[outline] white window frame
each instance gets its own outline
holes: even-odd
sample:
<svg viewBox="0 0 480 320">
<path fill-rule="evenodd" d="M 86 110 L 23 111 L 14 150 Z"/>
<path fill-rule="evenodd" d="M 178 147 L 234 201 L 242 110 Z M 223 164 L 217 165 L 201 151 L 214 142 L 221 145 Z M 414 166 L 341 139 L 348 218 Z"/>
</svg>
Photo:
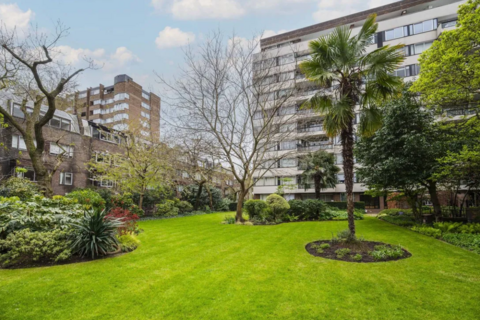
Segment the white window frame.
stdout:
<svg viewBox="0 0 480 320">
<path fill-rule="evenodd" d="M 69 172 L 60 172 L 60 185 L 73 185 L 73 173 Z M 70 183 L 67 183 L 67 177 L 71 178 L 70 179 Z"/>
</svg>

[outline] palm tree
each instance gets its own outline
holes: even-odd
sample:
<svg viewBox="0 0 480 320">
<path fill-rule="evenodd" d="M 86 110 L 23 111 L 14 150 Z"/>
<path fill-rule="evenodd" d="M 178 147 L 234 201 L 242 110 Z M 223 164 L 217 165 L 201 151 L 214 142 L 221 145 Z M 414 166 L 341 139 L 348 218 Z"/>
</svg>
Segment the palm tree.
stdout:
<svg viewBox="0 0 480 320">
<path fill-rule="evenodd" d="M 314 109 L 324 116 L 324 127 L 328 136 L 333 138 L 339 135 L 341 140 L 346 191 L 347 195 L 348 223 L 351 234 L 355 235 L 353 192 L 353 175 L 354 159 L 353 155 L 355 107 L 358 105 L 360 112 L 360 123 L 356 133 L 364 137 L 372 134 L 381 126 L 381 114 L 379 106 L 383 101 L 399 93 L 402 83 L 401 79 L 393 75 L 394 71 L 399 68 L 404 59 L 401 49 L 404 45 L 384 46 L 367 53 L 368 47 L 377 30 L 376 15 L 371 15 L 366 21 L 357 35 L 352 35 L 350 30 L 347 26 L 338 27 L 331 33 L 309 43 L 311 58 L 301 63 L 300 68 L 308 80 L 318 85 L 321 90 L 304 103 L 303 107 Z"/>
<path fill-rule="evenodd" d="M 320 199 L 320 193 L 321 189 L 330 188 L 334 188 L 337 182 L 337 173 L 340 172 L 340 168 L 335 165 L 335 158 L 333 154 L 325 151 L 326 150 L 320 150 L 306 155 L 300 159 L 300 167 L 304 170 L 302 174 L 302 180 L 305 181 L 314 180 L 315 195 L 316 199 Z"/>
</svg>

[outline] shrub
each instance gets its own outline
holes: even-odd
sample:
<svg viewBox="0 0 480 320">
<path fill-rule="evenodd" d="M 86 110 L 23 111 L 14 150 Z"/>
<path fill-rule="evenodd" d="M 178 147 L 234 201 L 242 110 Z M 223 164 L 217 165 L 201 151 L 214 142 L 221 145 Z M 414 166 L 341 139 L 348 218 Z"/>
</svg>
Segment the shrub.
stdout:
<svg viewBox="0 0 480 320">
<path fill-rule="evenodd" d="M 108 212 L 113 207 L 112 198 L 114 195 L 114 194 L 110 189 L 106 188 L 97 188 L 99 189 L 95 189 L 95 190 L 102 198 L 105 202 L 105 208 L 107 211 Z"/>
<path fill-rule="evenodd" d="M 440 238 L 442 234 L 441 230 L 436 229 L 431 227 L 421 226 L 413 226 L 411 229 L 411 230 L 428 236 L 436 238 Z"/>
<path fill-rule="evenodd" d="M 408 215 L 412 215 L 412 210 L 410 209 L 406 209 L 393 208 L 389 209 L 385 209 L 379 212 L 378 216 L 391 216 Z"/>
<path fill-rule="evenodd" d="M 337 232 L 336 240 L 337 239 L 341 242 L 350 242 L 348 243 L 356 242 L 358 241 L 356 237 L 351 233 L 349 229 L 347 229 Z"/>
<path fill-rule="evenodd" d="M 17 197 L 21 200 L 28 200 L 34 197 L 35 195 L 40 193 L 38 186 L 34 183 L 27 179 L 18 177 L 11 177 L 3 182 L 0 186 L 0 196 L 5 197 Z"/>
<path fill-rule="evenodd" d="M 229 204 L 233 202 L 228 198 L 223 198 L 217 205 L 215 209 L 218 211 L 229 211 Z"/>
<path fill-rule="evenodd" d="M 36 196 L 29 201 L 19 201 L 18 197 L 4 198 L 0 204 L 0 238 L 5 238 L 9 233 L 27 228 L 33 231 L 50 231 L 54 229 L 60 229 L 65 230 L 71 228 L 71 224 L 80 218 L 83 214 L 84 210 L 81 205 L 75 203 L 77 201 L 59 196 L 54 197 L 54 199 L 45 198 L 41 196 Z"/>
<path fill-rule="evenodd" d="M 105 208 L 105 202 L 101 196 L 98 193 L 91 189 L 77 189 L 67 194 L 65 197 L 71 199 L 76 199 L 78 203 L 82 205 L 87 210 L 93 209 L 102 210 Z"/>
<path fill-rule="evenodd" d="M 320 200 L 308 199 L 309 200 L 304 200 L 304 213 L 301 217 L 305 220 L 328 220 L 331 218 L 329 214 L 327 214 L 326 209 L 327 208 L 324 202 Z"/>
<path fill-rule="evenodd" d="M 296 216 L 292 214 L 288 214 L 288 212 L 284 217 L 284 221 L 291 222 L 297 221 L 299 218 L 299 216 Z"/>
<path fill-rule="evenodd" d="M 480 234 L 480 223 L 472 223 L 468 224 L 464 224 L 458 227 L 458 231 L 459 233 L 476 234 Z"/>
<path fill-rule="evenodd" d="M 236 220 L 234 216 L 225 216 L 223 222 L 225 224 L 235 224 Z"/>
<path fill-rule="evenodd" d="M 335 251 L 336 257 L 340 259 L 341 258 L 342 258 L 347 255 L 350 254 L 351 250 L 347 248 L 341 248 L 343 249 L 338 249 Z"/>
<path fill-rule="evenodd" d="M 352 257 L 353 260 L 359 262 L 357 261 L 362 261 L 363 258 L 361 254 L 357 254 L 353 256 Z"/>
<path fill-rule="evenodd" d="M 35 261 L 54 262 L 65 260 L 71 257 L 69 234 L 67 231 L 57 230 L 42 232 L 33 232 L 29 229 L 22 229 L 24 230 L 9 234 L 5 240 L 0 240 L 0 252 L 4 252 L 0 257 L 0 263 L 5 267 L 20 264 L 30 264 Z"/>
<path fill-rule="evenodd" d="M 237 204 L 239 203 L 235 202 L 231 202 L 228 206 L 229 211 L 236 211 L 237 209 Z"/>
<path fill-rule="evenodd" d="M 331 207 L 334 207 L 338 209 L 345 210 L 347 209 L 347 203 L 346 201 L 342 201 L 338 202 L 327 202 L 326 204 Z M 354 202 L 354 209 L 365 210 L 365 203 L 363 202 Z"/>
<path fill-rule="evenodd" d="M 254 220 L 261 215 L 267 210 L 268 206 L 266 202 L 262 200 L 249 200 L 247 201 L 246 201 L 243 207 L 243 208 L 247 213 L 248 214 L 250 219 Z"/>
<path fill-rule="evenodd" d="M 117 235 L 118 242 L 120 243 L 122 252 L 130 252 L 134 250 L 139 246 L 140 242 L 136 236 L 132 234 L 124 234 L 122 235 Z"/>
<path fill-rule="evenodd" d="M 136 215 L 140 217 L 144 215 L 144 211 L 137 205 L 134 202 L 133 196 L 131 193 L 125 192 L 126 193 L 113 195 L 110 200 L 112 209 L 116 207 L 120 208 L 125 209 Z"/>
<path fill-rule="evenodd" d="M 182 192 L 182 198 L 186 201 L 195 206 L 196 199 L 198 190 L 198 185 L 193 184 L 185 186 Z M 204 185 L 200 194 L 199 200 L 199 204 L 198 208 L 203 208 L 206 206 L 210 206 L 210 196 L 207 190 L 208 186 Z M 220 189 L 212 187 L 208 187 L 210 188 L 210 192 L 212 196 L 212 201 L 213 207 L 217 207 L 218 203 L 222 200 L 222 194 Z"/>
<path fill-rule="evenodd" d="M 348 218 L 348 213 L 345 211 L 333 210 L 329 212 L 331 215 L 333 220 L 347 220 Z M 364 219 L 364 214 L 362 211 L 356 210 L 354 212 L 354 219 L 356 220 L 360 220 Z"/>
<path fill-rule="evenodd" d="M 282 219 L 284 214 L 287 212 L 290 207 L 287 201 L 281 196 L 277 194 L 271 194 L 266 198 L 266 202 L 269 207 L 270 208 L 275 219 Z"/>
<path fill-rule="evenodd" d="M 452 233 L 447 233 L 442 236 L 443 240 L 456 246 L 457 246 L 471 250 L 479 254 L 480 254 L 480 235 L 475 234 L 457 233 L 458 234 Z"/>
<path fill-rule="evenodd" d="M 373 251 L 369 252 L 373 259 L 377 261 L 382 261 L 390 259 L 395 259 L 403 256 L 404 252 L 400 246 L 378 245 L 376 246 L 375 246 Z"/>
<path fill-rule="evenodd" d="M 185 201 L 181 201 L 177 199 L 175 199 L 175 207 L 178 208 L 180 214 L 184 214 L 193 211 L 193 207 L 189 202 Z"/>
<path fill-rule="evenodd" d="M 93 259 L 101 255 L 104 255 L 118 247 L 118 241 L 116 236 L 118 227 L 122 227 L 122 223 L 120 220 L 113 218 L 107 218 L 105 210 L 91 210 L 86 212 L 83 218 L 81 218 L 79 222 L 73 225 L 76 233 L 75 238 L 72 244 L 72 251 L 83 256 L 89 255 Z"/>
<path fill-rule="evenodd" d="M 110 211 L 106 216 L 107 219 L 111 218 L 116 219 L 122 222 L 122 226 L 117 229 L 119 235 L 134 234 L 138 234 L 139 231 L 137 221 L 139 218 L 139 216 L 131 212 L 127 209 L 117 207 L 110 210 Z"/>
<path fill-rule="evenodd" d="M 156 204 L 161 203 L 165 200 L 173 197 L 173 192 L 168 188 L 158 188 L 146 190 L 143 196 L 143 200 L 142 209 L 154 210 Z M 140 199 L 140 193 L 133 193 L 132 199 L 135 204 L 138 204 Z"/>
<path fill-rule="evenodd" d="M 320 248 L 325 249 L 326 249 L 330 248 L 330 244 L 326 243 L 322 243 L 321 245 L 320 243 Z"/>
<path fill-rule="evenodd" d="M 165 202 L 157 205 L 156 207 L 157 209 L 155 213 L 156 216 L 161 216 L 168 217 L 177 216 L 179 211 L 179 209 L 175 206 L 175 202 L 171 200 L 165 200 Z"/>
<path fill-rule="evenodd" d="M 291 215 L 299 217 L 303 215 L 305 210 L 304 201 L 300 200 L 289 200 L 288 202 L 290 206 L 290 209 L 288 210 L 288 214 Z"/>
<path fill-rule="evenodd" d="M 459 227 L 463 225 L 462 224 L 461 222 L 436 222 L 438 223 L 434 223 L 433 226 L 434 228 L 439 230 L 443 233 L 457 233 Z"/>
</svg>

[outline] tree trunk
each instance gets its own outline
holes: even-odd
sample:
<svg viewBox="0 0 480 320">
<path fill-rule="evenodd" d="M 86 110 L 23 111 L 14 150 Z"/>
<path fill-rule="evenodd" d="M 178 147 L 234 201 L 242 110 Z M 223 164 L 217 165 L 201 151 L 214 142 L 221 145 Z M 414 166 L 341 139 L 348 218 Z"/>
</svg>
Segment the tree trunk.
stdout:
<svg viewBox="0 0 480 320">
<path fill-rule="evenodd" d="M 37 183 L 41 192 L 44 196 L 48 198 L 53 198 L 52 177 L 48 174 L 47 170 L 41 170 L 37 172 L 37 170 L 35 170 L 35 172 Z"/>
<path fill-rule="evenodd" d="M 242 211 L 243 202 L 246 193 L 243 188 L 239 191 L 237 202 L 236 219 L 237 222 L 244 222 Z"/>
<path fill-rule="evenodd" d="M 437 222 L 438 218 L 442 215 L 440 202 L 438 197 L 437 192 L 436 182 L 430 181 L 429 180 L 428 188 L 434 211 L 434 215 Z"/>
<path fill-rule="evenodd" d="M 321 175 L 317 174 L 315 174 L 314 177 L 314 181 L 315 195 L 316 199 L 320 199 L 321 187 Z"/>
<path fill-rule="evenodd" d="M 143 208 L 144 192 L 142 191 L 139 195 L 139 203 L 138 205 L 140 209 L 144 209 Z"/>
<path fill-rule="evenodd" d="M 212 194 L 210 188 L 210 186 L 208 185 L 206 185 L 206 189 L 208 194 L 209 194 L 209 200 L 210 208 L 213 212 L 213 199 Z"/>
<path fill-rule="evenodd" d="M 353 147 L 353 125 L 351 120 L 346 129 L 342 130 L 341 135 L 342 144 L 343 164 L 344 173 L 345 185 L 347 196 L 347 202 L 348 224 L 349 229 L 352 236 L 355 236 L 354 206 L 353 195 L 353 170 L 354 166 Z"/>
<path fill-rule="evenodd" d="M 203 184 L 206 182 L 200 182 L 198 188 L 197 193 L 194 206 L 194 210 L 197 211 L 199 206 L 200 198 L 203 187 Z"/>
</svg>

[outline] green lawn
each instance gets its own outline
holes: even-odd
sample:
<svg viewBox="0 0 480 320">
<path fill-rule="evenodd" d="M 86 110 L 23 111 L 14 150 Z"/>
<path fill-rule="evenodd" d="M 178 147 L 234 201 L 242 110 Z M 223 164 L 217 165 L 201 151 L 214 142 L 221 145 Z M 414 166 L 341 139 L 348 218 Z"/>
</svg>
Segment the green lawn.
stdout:
<svg viewBox="0 0 480 320">
<path fill-rule="evenodd" d="M 402 245 L 414 255 L 410 258 L 398 261 L 362 264 L 328 260 L 309 255 L 303 247 L 310 241 L 331 238 L 331 233 L 346 228 L 346 222 L 308 222 L 283 224 L 275 226 L 244 226 L 220 224 L 225 213 L 173 219 L 142 222 L 141 227 L 146 231 L 139 236 L 142 244 L 136 251 L 116 258 L 84 263 L 44 268 L 17 270 L 0 270 L 0 319 L 230 319 L 478 319 L 480 315 L 480 256 L 434 239 L 372 218 L 357 222 L 358 233 L 367 239 Z"/>
</svg>

